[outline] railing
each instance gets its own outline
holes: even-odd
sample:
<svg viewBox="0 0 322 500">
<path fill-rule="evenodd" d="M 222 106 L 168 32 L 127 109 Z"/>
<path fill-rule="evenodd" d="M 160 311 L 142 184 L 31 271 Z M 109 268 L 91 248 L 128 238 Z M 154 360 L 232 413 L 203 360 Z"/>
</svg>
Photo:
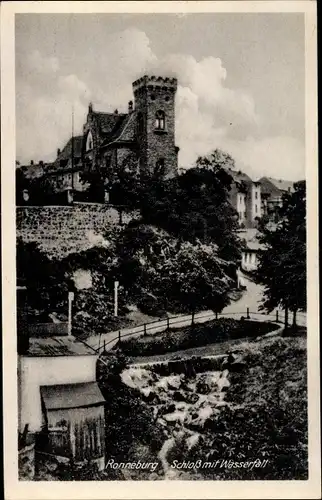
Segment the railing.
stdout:
<svg viewBox="0 0 322 500">
<path fill-rule="evenodd" d="M 107 334 L 102 334 L 98 336 L 98 345 L 87 345 L 97 353 L 107 350 L 108 346 L 112 347 L 111 344 L 116 343 L 127 337 L 132 337 L 144 335 L 150 335 L 162 332 L 167 330 L 191 326 L 195 323 L 200 323 L 224 317 L 236 317 L 250 319 L 255 316 L 263 321 L 267 319 L 279 323 L 285 323 L 285 313 L 278 310 L 273 313 L 267 314 L 251 311 L 248 307 L 245 311 L 240 311 L 216 313 L 211 311 L 204 311 L 199 313 L 175 316 L 163 318 L 128 329 L 119 330 L 118 332 L 111 332 Z M 306 325 L 306 313 L 297 313 L 298 318 L 301 318 L 301 323 Z M 103 338 L 107 336 L 113 338 Z M 289 315 L 289 320 L 292 318 Z"/>
</svg>

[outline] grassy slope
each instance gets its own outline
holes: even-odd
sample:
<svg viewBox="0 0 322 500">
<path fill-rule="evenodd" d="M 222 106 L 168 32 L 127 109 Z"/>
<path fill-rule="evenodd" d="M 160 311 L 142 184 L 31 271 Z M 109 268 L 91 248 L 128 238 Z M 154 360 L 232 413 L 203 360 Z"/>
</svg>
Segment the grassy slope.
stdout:
<svg viewBox="0 0 322 500">
<path fill-rule="evenodd" d="M 251 471 L 247 469 L 216 469 L 205 471 L 199 475 L 209 479 L 307 479 L 307 395 L 306 338 L 285 338 L 278 337 L 254 343 L 239 344 L 238 350 L 244 355 L 248 368 L 241 373 L 231 373 L 231 386 L 227 393 L 226 399 L 230 404 L 224 408 L 216 421 L 211 422 L 202 446 L 191 455 L 195 458 L 204 459 L 209 454 L 209 460 L 226 459 L 232 458 L 237 461 L 260 459 L 268 459 L 268 465 L 264 468 L 255 468 Z"/>
</svg>

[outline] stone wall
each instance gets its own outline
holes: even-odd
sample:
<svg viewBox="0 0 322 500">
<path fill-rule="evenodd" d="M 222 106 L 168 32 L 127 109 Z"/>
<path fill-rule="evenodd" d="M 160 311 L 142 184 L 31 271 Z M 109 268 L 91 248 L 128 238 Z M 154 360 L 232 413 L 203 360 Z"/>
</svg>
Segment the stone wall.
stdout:
<svg viewBox="0 0 322 500">
<path fill-rule="evenodd" d="M 24 480 L 29 481 L 34 479 L 35 471 L 35 442 L 27 445 L 22 448 L 18 453 L 18 462 L 19 480 Z"/>
<path fill-rule="evenodd" d="M 25 206 L 17 207 L 16 212 L 16 226 L 17 238 L 20 237 L 26 242 L 35 242 L 50 255 L 62 257 L 72 252 L 85 250 L 97 244 L 102 243 L 103 236 L 108 237 L 108 235 L 120 229 L 121 224 L 127 224 L 136 214 L 122 214 L 122 220 L 120 220 L 120 214 L 118 210 L 110 205 L 83 203 L 76 203 L 72 206 Z"/>
</svg>

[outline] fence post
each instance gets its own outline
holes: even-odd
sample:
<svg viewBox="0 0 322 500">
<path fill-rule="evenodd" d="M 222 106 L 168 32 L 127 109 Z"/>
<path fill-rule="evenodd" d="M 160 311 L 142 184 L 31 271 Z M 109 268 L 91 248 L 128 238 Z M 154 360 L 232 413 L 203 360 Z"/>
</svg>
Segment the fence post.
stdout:
<svg viewBox="0 0 322 500">
<path fill-rule="evenodd" d="M 118 341 L 120 344 L 121 340 L 121 331 L 119 331 L 118 334 Z"/>
<path fill-rule="evenodd" d="M 170 319 L 171 318 L 167 317 L 167 330 L 171 329 L 170 328 Z"/>
<path fill-rule="evenodd" d="M 106 347 L 106 343 L 105 338 L 103 344 L 104 347 L 103 352 L 105 352 Z"/>
<path fill-rule="evenodd" d="M 218 313 L 216 310 L 215 314 L 215 318 L 217 321 L 218 317 Z"/>
<path fill-rule="evenodd" d="M 250 319 L 249 311 L 249 307 L 247 307 L 247 314 L 246 319 Z"/>
<path fill-rule="evenodd" d="M 276 314 L 276 322 L 280 321 L 279 320 L 279 314 L 277 309 Z"/>
<path fill-rule="evenodd" d="M 144 336 L 148 335 L 147 334 L 146 324 L 144 324 Z"/>
</svg>

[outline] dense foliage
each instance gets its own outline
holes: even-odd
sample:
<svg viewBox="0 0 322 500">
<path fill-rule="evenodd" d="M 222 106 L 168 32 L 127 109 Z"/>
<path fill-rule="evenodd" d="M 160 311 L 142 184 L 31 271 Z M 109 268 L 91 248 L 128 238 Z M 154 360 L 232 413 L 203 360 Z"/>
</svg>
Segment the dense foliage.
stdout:
<svg viewBox="0 0 322 500">
<path fill-rule="evenodd" d="M 231 177 L 223 167 L 233 166 L 233 159 L 228 155 L 216 150 L 211 156 L 199 159 L 195 167 L 174 178 L 164 179 L 157 175 L 146 177 L 138 174 L 137 162 L 128 160 L 126 165 L 107 179 L 105 173 L 98 170 L 84 173 L 82 180 L 88 184 L 88 192 L 98 196 L 98 187 L 110 188 L 111 201 L 116 200 L 120 210 L 139 210 L 142 219 L 131 223 L 112 238 L 110 234 L 105 237 L 106 246 L 101 244 L 83 252 L 79 252 L 60 260 L 50 259 L 34 245 L 19 243 L 17 251 L 18 267 L 18 277 L 26 277 L 26 285 L 35 296 L 32 300 L 33 306 L 48 312 L 66 312 L 67 292 L 69 286 L 74 283 L 74 271 L 88 271 L 91 276 L 91 286 L 77 290 L 73 307 L 75 332 L 82 335 L 105 331 L 116 324 L 113 320 L 113 285 L 115 280 L 120 282 L 119 305 L 119 314 L 125 316 L 127 312 L 126 305 L 135 305 L 145 313 L 161 316 L 168 312 L 192 312 L 209 309 L 219 312 L 230 302 L 231 292 L 236 286 L 236 270 L 240 262 L 242 244 L 235 234 L 236 222 L 235 212 L 229 201 Z M 30 273 L 32 268 L 39 277 L 34 280 Z M 34 180 L 37 185 L 45 180 Z"/>
<path fill-rule="evenodd" d="M 220 312 L 229 302 L 229 293 L 235 285 L 236 276 L 234 263 L 219 257 L 218 247 L 212 243 L 206 245 L 200 242 L 192 243 L 178 240 L 163 230 L 158 230 L 153 226 L 137 223 L 133 223 L 126 228 L 117 244 L 118 263 L 116 272 L 130 300 L 136 300 L 138 304 L 145 312 L 156 315 L 166 311 L 179 312 L 191 312 L 210 309 Z"/>
<path fill-rule="evenodd" d="M 232 374 L 231 385 L 227 393 L 228 404 L 220 413 L 217 419 L 210 421 L 201 446 L 187 453 L 186 460 L 197 458 L 215 460 L 219 457 L 231 458 L 237 461 L 258 460 L 268 459 L 267 467 L 248 469 L 214 469 L 199 471 L 205 479 L 242 480 L 252 479 L 263 480 L 279 480 L 308 479 L 308 442 L 306 350 L 305 339 L 285 339 L 277 338 L 256 346 L 249 345 L 244 352 L 245 360 L 250 369 Z"/>
<path fill-rule="evenodd" d="M 26 243 L 18 238 L 16 255 L 17 275 L 18 282 L 20 282 L 27 287 L 28 293 L 28 304 L 30 312 L 41 320 L 56 309 L 67 308 L 67 295 L 70 283 L 66 277 L 60 262 L 56 260 L 49 259 L 47 255 L 38 248 L 37 244 L 32 242 Z"/>
<path fill-rule="evenodd" d="M 234 232 L 237 228 L 237 213 L 228 200 L 232 179 L 226 167 L 234 167 L 234 160 L 227 154 L 216 150 L 207 157 L 199 158 L 194 168 L 189 169 L 174 178 L 164 179 L 156 175 L 152 176 L 140 176 L 134 168 L 121 169 L 113 178 L 111 185 L 111 198 L 112 202 L 128 209 L 136 208 L 140 211 L 143 223 L 150 224 L 163 229 L 178 239 L 192 242 L 201 241 L 205 243 L 212 242 L 218 246 L 218 254 L 237 263 L 240 258 L 241 244 Z"/>
<path fill-rule="evenodd" d="M 296 183 L 294 193 L 285 193 L 283 200 L 283 204 L 279 211 L 278 222 L 273 225 L 268 221 L 263 220 L 260 229 L 261 233 L 260 238 L 261 243 L 266 247 L 259 255 L 259 265 L 256 275 L 259 282 L 264 285 L 264 298 L 262 307 L 269 311 L 279 307 L 293 312 L 293 323 L 296 324 L 296 311 L 306 310 L 306 187 L 304 181 Z"/>
</svg>

